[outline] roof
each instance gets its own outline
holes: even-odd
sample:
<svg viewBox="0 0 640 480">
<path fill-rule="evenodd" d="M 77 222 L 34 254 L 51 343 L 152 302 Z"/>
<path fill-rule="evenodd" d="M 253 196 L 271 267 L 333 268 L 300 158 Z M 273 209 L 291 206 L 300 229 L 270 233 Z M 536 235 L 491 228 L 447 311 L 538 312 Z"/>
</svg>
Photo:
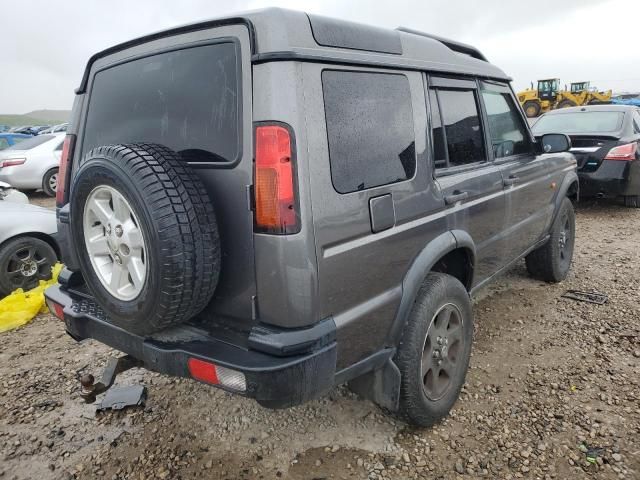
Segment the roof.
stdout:
<svg viewBox="0 0 640 480">
<path fill-rule="evenodd" d="M 120 44 L 98 53 L 91 57 L 77 93 L 85 92 L 90 66 L 97 60 L 126 49 L 176 35 L 228 25 L 240 24 L 247 27 L 251 41 L 252 62 L 257 63 L 270 61 L 289 60 L 320 61 L 324 63 L 343 63 L 389 68 L 473 75 L 478 77 L 506 80 L 511 80 L 502 70 L 488 62 L 482 53 L 473 47 L 451 40 L 407 28 L 387 29 L 278 8 L 269 8 L 182 26 L 154 33 Z"/>
<path fill-rule="evenodd" d="M 572 107 L 565 108 L 553 110 L 545 113 L 545 115 L 556 114 L 570 113 L 581 112 L 604 111 L 614 111 L 623 112 L 630 111 L 639 110 L 639 107 L 631 105 L 624 105 L 606 104 L 601 105 L 591 105 Z"/>
</svg>

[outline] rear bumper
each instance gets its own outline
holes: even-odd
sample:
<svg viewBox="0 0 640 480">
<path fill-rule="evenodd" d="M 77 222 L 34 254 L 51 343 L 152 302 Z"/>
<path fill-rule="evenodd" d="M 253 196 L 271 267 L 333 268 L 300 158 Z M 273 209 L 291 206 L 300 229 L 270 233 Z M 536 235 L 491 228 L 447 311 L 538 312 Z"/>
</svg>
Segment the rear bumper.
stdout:
<svg viewBox="0 0 640 480">
<path fill-rule="evenodd" d="M 148 337 L 135 335 L 109 323 L 99 306 L 91 299 L 72 296 L 62 286 L 53 286 L 46 290 L 45 295 L 48 299 L 64 307 L 64 321 L 67 332 L 77 341 L 91 338 L 130 355 L 141 361 L 146 369 L 174 376 L 191 378 L 187 364 L 189 358 L 195 358 L 244 373 L 246 380 L 246 392 L 231 391 L 257 400 L 261 405 L 271 408 L 284 408 L 300 404 L 324 394 L 334 385 L 336 362 L 336 344 L 334 340 L 317 345 L 315 350 L 287 356 L 272 355 L 226 342 L 195 326 L 189 325 L 178 326 Z"/>
<path fill-rule="evenodd" d="M 626 195 L 640 195 L 640 165 L 638 161 L 631 162 L 612 160 L 603 160 L 598 169 L 592 172 L 584 172 L 578 171 L 578 175 L 580 180 L 580 197 L 593 197 L 614 198 Z"/>
</svg>

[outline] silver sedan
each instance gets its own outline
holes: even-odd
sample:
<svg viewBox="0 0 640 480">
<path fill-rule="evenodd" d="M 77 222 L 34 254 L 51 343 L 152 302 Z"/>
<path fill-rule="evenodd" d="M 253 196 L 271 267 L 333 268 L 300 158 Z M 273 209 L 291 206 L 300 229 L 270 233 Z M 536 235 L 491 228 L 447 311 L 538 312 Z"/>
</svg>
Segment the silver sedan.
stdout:
<svg viewBox="0 0 640 480">
<path fill-rule="evenodd" d="M 0 151 L 0 181 L 8 183 L 15 188 L 22 190 L 31 190 L 42 189 L 48 196 L 55 196 L 59 165 L 65 133 L 55 133 L 35 136 L 18 143 L 7 149 Z"/>
</svg>

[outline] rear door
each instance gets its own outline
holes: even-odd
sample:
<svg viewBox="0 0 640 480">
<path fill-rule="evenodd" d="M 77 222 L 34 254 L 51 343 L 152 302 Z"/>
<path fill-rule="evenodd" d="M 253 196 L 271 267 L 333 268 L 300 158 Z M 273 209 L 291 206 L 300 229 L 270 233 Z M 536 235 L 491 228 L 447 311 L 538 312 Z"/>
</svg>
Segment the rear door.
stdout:
<svg viewBox="0 0 640 480">
<path fill-rule="evenodd" d="M 552 155 L 535 155 L 532 140 L 511 90 L 507 84 L 493 82 L 481 81 L 481 97 L 486 116 L 487 130 L 490 138 L 491 152 L 494 162 L 500 169 L 506 193 L 507 227 L 505 231 L 505 252 L 510 260 L 515 259 L 541 238 L 554 210 L 553 200 L 556 193 L 554 186 L 558 186 L 561 179 L 559 168 L 563 162 Z"/>
<path fill-rule="evenodd" d="M 305 63 L 303 67 L 306 97 L 305 106 L 309 152 L 309 166 L 318 268 L 318 291 L 321 317 L 333 317 L 338 329 L 338 369 L 348 366 L 381 348 L 384 344 L 402 294 L 402 281 L 411 262 L 430 240 L 446 230 L 443 206 L 432 180 L 426 159 L 426 111 L 422 75 L 418 72 L 402 72 L 363 68 L 351 68 Z"/>
<path fill-rule="evenodd" d="M 506 262 L 502 237 L 506 215 L 502 176 L 499 167 L 493 164 L 487 152 L 485 134 L 481 119 L 478 88 L 475 80 L 430 76 L 428 84 L 434 154 L 435 175 L 447 208 L 449 229 L 467 232 L 476 246 L 476 266 L 474 274 L 474 285 L 478 284 L 500 269 Z"/>
</svg>

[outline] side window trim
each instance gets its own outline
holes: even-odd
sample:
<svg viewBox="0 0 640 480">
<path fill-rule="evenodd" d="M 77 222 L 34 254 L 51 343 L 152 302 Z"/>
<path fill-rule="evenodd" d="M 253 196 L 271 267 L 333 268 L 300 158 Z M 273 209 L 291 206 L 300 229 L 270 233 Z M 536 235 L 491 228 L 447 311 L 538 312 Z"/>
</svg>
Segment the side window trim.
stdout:
<svg viewBox="0 0 640 480">
<path fill-rule="evenodd" d="M 478 79 L 447 77 L 432 75 L 427 72 L 425 74 L 425 95 L 428 107 L 428 125 L 429 133 L 432 174 L 433 178 L 443 177 L 475 170 L 487 167 L 492 166 L 493 162 L 493 154 L 492 149 L 488 148 L 490 144 L 488 140 L 488 132 L 483 103 L 480 97 L 480 87 Z M 456 166 L 450 166 L 446 129 L 443 123 L 442 128 L 442 132 L 447 163 L 447 167 L 438 169 L 435 168 L 435 154 L 433 134 L 432 112 L 431 111 L 430 91 L 433 90 L 435 94 L 440 117 L 442 118 L 442 111 L 438 91 L 443 89 L 446 90 L 470 90 L 473 92 L 481 128 L 483 129 L 484 148 L 486 159 L 468 164 Z"/>
</svg>

